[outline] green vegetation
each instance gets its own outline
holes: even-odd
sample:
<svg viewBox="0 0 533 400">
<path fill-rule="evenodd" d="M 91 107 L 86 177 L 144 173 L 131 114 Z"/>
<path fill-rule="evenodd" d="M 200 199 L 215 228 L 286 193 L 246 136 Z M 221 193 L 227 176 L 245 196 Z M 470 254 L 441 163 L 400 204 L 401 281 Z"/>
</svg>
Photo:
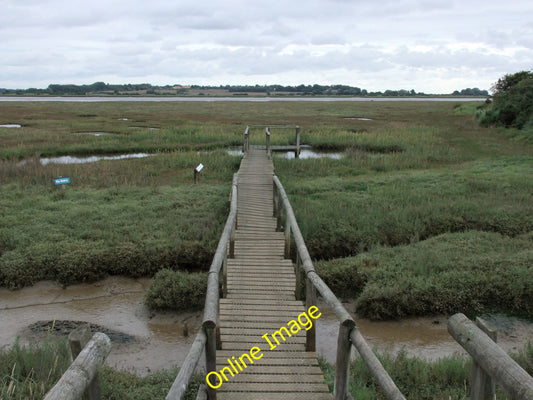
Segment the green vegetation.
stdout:
<svg viewBox="0 0 533 400">
<path fill-rule="evenodd" d="M 469 231 L 462 233 L 447 233 L 413 244 L 395 247 L 378 247 L 357 256 L 318 263 L 316 267 L 327 283 L 339 288 L 338 293 L 346 297 L 357 298 L 356 307 L 359 315 L 375 319 L 388 319 L 419 315 L 452 314 L 458 311 L 474 314 L 489 311 L 500 311 L 521 314 L 533 315 L 533 275 L 531 271 L 531 261 L 533 254 L 531 233 L 513 238 L 496 233 Z"/>
<path fill-rule="evenodd" d="M 189 273 L 165 269 L 158 272 L 155 276 L 146 295 L 146 305 L 152 309 L 164 309 L 168 308 L 176 310 L 192 309 L 201 307 L 205 299 L 207 284 L 207 273 Z"/>
<path fill-rule="evenodd" d="M 498 124 L 507 127 L 515 127 L 519 129 L 526 129 L 530 131 L 533 130 L 533 72 L 529 71 L 523 71 L 513 74 L 509 74 L 499 79 L 492 89 L 493 91 L 493 103 L 483 116 L 481 122 L 485 125 Z"/>
<path fill-rule="evenodd" d="M 70 365 L 70 350 L 65 339 L 57 340 L 48 339 L 40 345 L 22 346 L 17 341 L 11 349 L 0 349 L 0 400 L 40 400 L 55 384 Z M 129 400 L 164 399 L 179 371 L 178 368 L 160 371 L 146 377 L 139 377 L 131 373 L 117 370 L 105 366 L 99 371 L 103 400 Z M 202 378 L 195 376 L 184 398 L 188 400 L 196 399 L 196 392 Z"/>
<path fill-rule="evenodd" d="M 280 85 L 238 85 L 204 86 L 197 85 L 189 86 L 176 85 L 154 86 L 148 83 L 136 84 L 107 84 L 103 82 L 96 82 L 89 85 L 57 84 L 51 84 L 45 89 L 30 88 L 26 89 L 6 89 L 0 88 L 0 94 L 9 95 L 59 95 L 82 96 L 88 95 L 92 96 L 127 95 L 205 95 L 204 91 L 211 95 L 246 95 L 250 94 L 262 96 L 290 95 L 307 96 L 385 96 L 390 97 L 425 96 L 425 93 L 417 93 L 414 89 L 408 90 L 387 90 L 383 92 L 369 92 L 365 89 L 344 85 L 321 85 L 317 84 L 311 85 L 286 86 Z M 460 91 L 453 91 L 452 96 L 488 96 L 488 91 L 475 88 L 467 88 Z"/>
<path fill-rule="evenodd" d="M 325 148 L 348 148 L 343 159 L 276 160 L 276 171 L 284 184 L 312 257 L 318 260 L 317 270 L 338 295 L 357 299 L 357 313 L 375 319 L 401 318 L 407 316 L 462 312 L 469 313 L 496 311 L 532 316 L 533 282 L 528 277 L 532 276 L 533 188 L 530 177 L 533 172 L 532 147 L 513 130 L 479 128 L 474 116 L 480 104 L 472 103 L 449 106 L 449 112 L 437 112 L 433 105 L 421 103 L 416 116 L 407 110 L 402 119 L 391 105 L 375 105 L 374 113 L 349 114 L 341 108 L 336 110 L 343 118 L 362 115 L 380 121 L 379 113 L 388 110 L 388 124 L 370 122 L 364 130 L 359 122 L 353 127 L 316 126 L 306 131 L 304 141 Z"/>
<path fill-rule="evenodd" d="M 470 357 L 458 355 L 442 358 L 435 362 L 428 362 L 415 357 L 407 357 L 404 351 L 395 356 L 376 353 L 383 365 L 406 398 L 411 400 L 443 400 L 468 398 L 470 391 L 470 379 L 471 361 Z M 361 358 L 357 358 L 350 366 L 350 392 L 355 399 L 361 399 L 376 400 L 385 399 L 384 395 Z M 529 374 L 533 374 L 533 346 L 530 342 L 520 353 L 511 355 Z M 331 391 L 333 390 L 333 386 L 335 371 L 333 366 L 327 364 L 324 360 L 320 360 L 320 364 Z M 497 399 L 507 398 L 497 386 Z"/>
<path fill-rule="evenodd" d="M 228 196 L 231 179 L 241 160 L 226 153 L 227 148 L 241 141 L 246 124 L 301 125 L 302 143 L 345 153 L 341 160 L 327 159 L 288 160 L 275 157 L 276 171 L 286 188 L 308 246 L 320 272 L 336 293 L 358 299 L 359 311 L 376 319 L 446 312 L 471 312 L 496 310 L 531 315 L 531 283 L 518 277 L 531 275 L 531 238 L 533 215 L 531 175 L 533 171 L 532 146 L 513 128 L 480 128 L 475 117 L 483 103 L 423 102 L 189 102 L 3 103 L 0 112 L 0 123 L 21 123 L 22 129 L 0 128 L 0 285 L 16 288 L 44 279 L 55 279 L 65 284 L 98 279 L 106 275 L 152 276 L 161 270 L 205 272 L 210 264 L 228 211 Z M 114 154 L 132 151 L 150 153 L 148 158 L 65 165 L 39 163 L 39 156 Z M 161 300 L 155 295 L 149 303 L 156 307 L 183 305 L 183 288 L 173 282 L 196 277 L 165 272 L 153 284 L 177 289 L 179 293 Z M 272 144 L 294 144 L 293 131 L 272 129 Z M 52 178 L 69 175 L 72 182 L 64 191 L 53 186 Z M 192 184 L 192 169 L 201 162 L 205 165 L 199 185 Z M 264 129 L 252 128 L 251 144 L 264 143 Z M 87 132 L 108 132 L 101 137 Z M 204 299 L 199 296 L 196 306 L 201 307 Z M 496 271 L 500 279 L 490 278 Z M 390 280 L 399 283 L 393 289 Z"/>
<path fill-rule="evenodd" d="M 65 340 L 59 341 L 46 340 L 42 345 L 23 346 L 17 342 L 8 350 L 0 349 L 0 400 L 16 399 L 40 400 L 55 384 L 70 364 L 70 351 Z"/>
</svg>

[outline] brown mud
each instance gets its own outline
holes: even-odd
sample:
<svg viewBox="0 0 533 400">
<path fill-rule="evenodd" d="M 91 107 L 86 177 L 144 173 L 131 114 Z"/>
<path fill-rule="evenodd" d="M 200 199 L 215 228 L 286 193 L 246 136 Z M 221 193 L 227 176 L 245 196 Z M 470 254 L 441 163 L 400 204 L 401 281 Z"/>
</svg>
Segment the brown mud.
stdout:
<svg viewBox="0 0 533 400">
<path fill-rule="evenodd" d="M 149 279 L 134 279 L 118 277 L 111 277 L 96 283 L 75 285 L 64 288 L 54 282 L 40 282 L 31 287 L 16 291 L 0 288 L 0 346 L 11 346 L 18 337 L 21 344 L 45 339 L 49 335 L 65 335 L 81 324 L 90 323 L 93 331 L 102 331 L 109 335 L 114 344 L 106 364 L 118 369 L 130 371 L 140 375 L 145 375 L 158 370 L 181 365 L 201 324 L 202 312 L 150 312 L 143 303 L 143 297 L 149 285 Z M 447 332 L 445 317 L 407 319 L 399 321 L 375 322 L 359 318 L 353 313 L 361 332 L 371 347 L 395 353 L 403 349 L 408 355 L 433 360 L 463 351 Z M 496 315 L 488 317 L 499 327 L 499 342 L 506 351 L 520 350 L 529 340 L 533 340 L 533 324 L 514 318 Z M 323 314 L 317 321 L 317 351 L 329 361 L 334 363 L 338 326 L 335 316 L 323 302 L 317 305 Z M 353 303 L 348 302 L 344 305 L 351 313 L 354 309 Z"/>
</svg>

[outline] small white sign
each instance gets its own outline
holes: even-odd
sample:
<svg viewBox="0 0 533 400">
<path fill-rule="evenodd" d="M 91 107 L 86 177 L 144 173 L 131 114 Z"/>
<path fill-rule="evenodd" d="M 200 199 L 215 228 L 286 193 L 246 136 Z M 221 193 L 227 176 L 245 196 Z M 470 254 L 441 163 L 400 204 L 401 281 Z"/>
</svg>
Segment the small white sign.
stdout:
<svg viewBox="0 0 533 400">
<path fill-rule="evenodd" d="M 204 167 L 203 164 L 200 163 L 196 168 L 196 170 L 195 168 L 196 172 L 200 172 Z"/>
</svg>

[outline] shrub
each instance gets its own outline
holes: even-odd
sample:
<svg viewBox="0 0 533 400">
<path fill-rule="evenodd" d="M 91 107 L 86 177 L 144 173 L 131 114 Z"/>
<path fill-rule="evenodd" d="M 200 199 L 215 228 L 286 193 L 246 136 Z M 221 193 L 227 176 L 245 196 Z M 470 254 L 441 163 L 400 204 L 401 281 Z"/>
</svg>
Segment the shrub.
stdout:
<svg viewBox="0 0 533 400">
<path fill-rule="evenodd" d="M 163 269 L 156 274 L 147 292 L 145 300 L 148 307 L 152 309 L 171 309 L 175 310 L 196 309 L 202 308 L 205 298 L 207 283 L 207 274 L 203 273 L 192 273 Z"/>
<path fill-rule="evenodd" d="M 481 121 L 482 125 L 499 124 L 508 127 L 514 127 L 521 129 L 527 125 L 532 123 L 533 115 L 533 73 L 528 71 L 522 71 L 514 74 L 506 75 L 502 78 L 500 78 L 493 88 L 494 94 L 494 101 L 491 109 L 486 112 Z"/>
</svg>

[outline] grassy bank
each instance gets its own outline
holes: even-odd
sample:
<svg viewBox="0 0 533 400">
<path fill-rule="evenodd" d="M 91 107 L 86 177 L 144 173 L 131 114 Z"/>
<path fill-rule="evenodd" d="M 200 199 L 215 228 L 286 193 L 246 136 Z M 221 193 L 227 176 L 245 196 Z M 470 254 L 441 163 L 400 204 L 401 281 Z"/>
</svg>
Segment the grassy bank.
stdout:
<svg viewBox="0 0 533 400">
<path fill-rule="evenodd" d="M 530 233 L 514 237 L 510 237 L 495 233 L 469 231 L 461 233 L 446 233 L 421 242 L 395 247 L 380 246 L 357 256 L 317 263 L 316 267 L 322 277 L 342 296 L 357 299 L 356 308 L 359 315 L 374 319 L 392 319 L 405 317 L 463 312 L 470 314 L 485 312 L 505 312 L 533 316 L 533 276 L 531 268 L 533 258 L 532 237 Z"/>
</svg>

